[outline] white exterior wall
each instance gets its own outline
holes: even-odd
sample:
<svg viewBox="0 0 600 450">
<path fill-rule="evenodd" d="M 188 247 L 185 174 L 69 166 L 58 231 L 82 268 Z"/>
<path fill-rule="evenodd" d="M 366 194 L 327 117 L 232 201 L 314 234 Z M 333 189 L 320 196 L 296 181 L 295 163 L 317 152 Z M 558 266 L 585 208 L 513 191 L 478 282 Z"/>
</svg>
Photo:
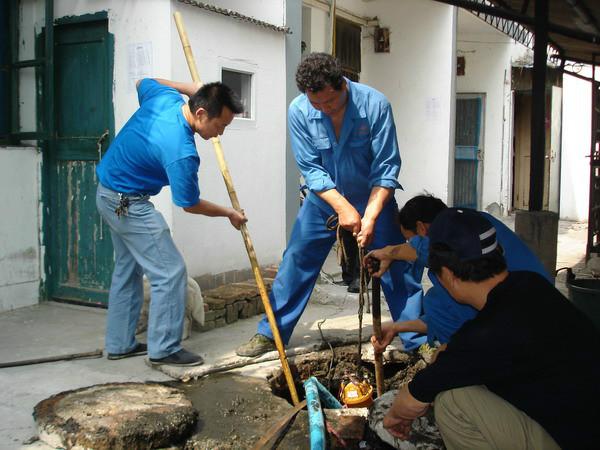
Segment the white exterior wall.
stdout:
<svg viewBox="0 0 600 450">
<path fill-rule="evenodd" d="M 563 111 L 562 120 L 563 128 L 562 139 L 561 174 L 560 218 L 581 221 L 587 221 L 589 207 L 590 155 L 591 125 L 591 83 L 565 74 L 563 78 Z M 580 74 L 591 77 L 591 70 L 583 70 Z"/>
<path fill-rule="evenodd" d="M 437 2 L 418 0 L 377 0 L 366 2 L 359 0 L 337 0 L 337 6 L 363 18 L 377 16 L 381 27 L 390 28 L 390 53 L 374 53 L 373 28 L 363 27 L 362 63 L 361 82 L 378 89 L 388 97 L 393 109 L 402 160 L 402 167 L 399 179 L 405 191 L 398 191 L 396 196 L 400 204 L 417 194 L 427 191 L 446 201 L 451 193 L 449 187 L 453 166 L 449 155 L 454 134 L 454 95 L 455 39 L 456 17 L 454 8 Z M 310 39 L 302 38 L 311 44 L 309 51 L 329 51 L 329 14 L 319 8 L 312 8 L 310 21 L 311 29 Z"/>
<path fill-rule="evenodd" d="M 456 76 L 456 93 L 484 94 L 483 141 L 483 160 L 480 166 L 482 173 L 482 182 L 479 209 L 490 209 L 490 205 L 496 203 L 505 214 L 510 206 L 510 197 L 511 187 L 510 183 L 511 163 L 508 157 L 511 153 L 510 140 L 511 106 L 511 54 L 515 45 L 510 38 L 484 23 L 470 13 L 460 13 L 457 35 L 457 55 L 465 57 L 465 76 Z M 488 30 L 484 33 L 461 32 L 461 28 L 470 26 L 467 22 L 480 21 Z"/>
<path fill-rule="evenodd" d="M 249 219 L 248 228 L 261 266 L 278 262 L 285 244 L 285 150 L 286 146 L 285 61 L 285 38 L 284 34 L 176 2 L 176 6 L 184 15 L 187 31 L 201 78 L 206 82 L 220 80 L 222 67 L 253 73 L 253 119 L 235 119 L 221 138 L 223 149 L 240 203 Z M 231 227 L 227 219 L 192 216 L 175 207 L 173 214 L 173 229 L 176 242 L 185 257 L 190 275 L 217 273 L 249 267 L 248 258 L 240 232 Z M 199 174 L 201 197 L 220 204 L 231 205 L 210 141 L 203 141 L 197 136 L 197 144 L 202 163 Z M 186 79 L 189 75 L 175 26 L 171 28 L 172 56 L 173 78 Z M 258 2 L 247 14 L 256 17 L 260 10 Z M 212 2 L 219 7 L 221 2 Z"/>
<path fill-rule="evenodd" d="M 38 304 L 41 275 L 40 265 L 41 257 L 39 241 L 40 172 L 41 156 L 35 147 L 0 147 L 0 189 L 3 199 L 3 219 L 0 223 L 0 312 L 20 307 Z"/>
<path fill-rule="evenodd" d="M 447 202 L 451 194 L 449 182 L 453 168 L 449 154 L 454 133 L 454 99 L 453 88 L 455 60 L 454 46 L 456 21 L 454 8 L 439 3 L 419 0 L 407 0 L 400 3 L 390 0 L 383 0 L 368 3 L 368 15 L 380 18 L 380 26 L 390 28 L 390 53 L 374 53 L 373 38 L 364 38 L 361 81 L 383 92 L 389 100 L 393 109 L 402 160 L 402 167 L 399 179 L 405 191 L 398 191 L 396 196 L 400 205 L 415 195 L 427 191 Z"/>
</svg>

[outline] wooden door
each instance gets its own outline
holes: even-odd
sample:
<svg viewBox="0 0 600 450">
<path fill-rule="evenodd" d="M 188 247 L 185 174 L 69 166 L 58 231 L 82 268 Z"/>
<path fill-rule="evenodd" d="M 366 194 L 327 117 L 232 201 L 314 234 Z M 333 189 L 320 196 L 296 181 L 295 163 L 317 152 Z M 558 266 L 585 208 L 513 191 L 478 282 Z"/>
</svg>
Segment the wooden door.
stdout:
<svg viewBox="0 0 600 450">
<path fill-rule="evenodd" d="M 50 211 L 48 215 L 50 223 L 47 229 L 49 233 L 48 286 L 50 298 L 102 305 L 107 304 L 108 293 L 113 265 L 113 251 L 108 227 L 102 222 L 95 205 L 95 194 L 97 183 L 95 172 L 96 166 L 113 133 L 112 82 L 112 69 L 113 47 L 107 20 L 81 20 L 71 18 L 72 23 L 64 23 L 55 26 L 55 123 L 54 138 L 49 148 L 47 195 Z"/>
</svg>

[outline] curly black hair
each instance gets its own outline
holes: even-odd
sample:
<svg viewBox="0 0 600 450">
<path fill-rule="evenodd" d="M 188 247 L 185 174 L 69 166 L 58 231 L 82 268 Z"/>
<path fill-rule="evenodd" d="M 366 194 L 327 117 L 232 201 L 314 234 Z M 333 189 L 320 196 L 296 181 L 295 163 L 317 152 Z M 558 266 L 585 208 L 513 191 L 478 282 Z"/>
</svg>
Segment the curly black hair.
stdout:
<svg viewBox="0 0 600 450">
<path fill-rule="evenodd" d="M 326 53 L 311 53 L 302 60 L 297 69 L 296 76 L 296 83 L 299 90 L 303 93 L 307 91 L 314 92 L 319 92 L 329 84 L 334 90 L 340 90 L 343 84 L 344 79 L 342 73 L 342 67 L 338 60 L 332 56 Z"/>
</svg>

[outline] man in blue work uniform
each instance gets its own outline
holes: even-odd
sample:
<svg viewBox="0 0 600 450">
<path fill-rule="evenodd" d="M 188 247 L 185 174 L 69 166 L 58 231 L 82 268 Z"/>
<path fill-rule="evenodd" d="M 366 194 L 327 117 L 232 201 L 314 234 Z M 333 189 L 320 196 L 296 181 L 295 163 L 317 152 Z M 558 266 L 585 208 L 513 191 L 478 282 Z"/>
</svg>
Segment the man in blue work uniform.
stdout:
<svg viewBox="0 0 600 450">
<path fill-rule="evenodd" d="M 306 306 L 322 266 L 335 240 L 335 232 L 327 228 L 326 223 L 329 216 L 336 215 L 340 226 L 353 233 L 361 247 L 378 246 L 404 242 L 402 236 L 397 233 L 395 224 L 397 209 L 393 191 L 400 187 L 397 180 L 401 164 L 395 128 L 390 104 L 381 93 L 367 86 L 343 78 L 340 64 L 333 56 L 323 53 L 312 53 L 299 64 L 296 74 L 297 86 L 302 93 L 289 106 L 288 122 L 292 146 L 298 166 L 310 191 L 300 210 L 271 292 L 270 299 L 283 342 L 287 344 L 295 326 Z M 418 290 L 418 286 L 405 271 L 405 264 L 398 264 L 382 278 L 382 285 L 392 316 L 396 320 L 411 320 L 419 317 L 421 310 L 420 296 L 412 297 Z M 272 334 L 267 321 L 265 317 L 258 325 L 258 333 L 246 344 L 236 349 L 239 356 L 255 356 L 275 349 Z M 410 350 L 424 342 L 424 336 L 407 333 L 402 336 L 405 347 Z"/>
<path fill-rule="evenodd" d="M 398 333 L 413 331 L 427 334 L 428 342 L 432 344 L 436 341 L 445 345 L 450 338 L 465 322 L 474 318 L 478 311 L 471 306 L 456 302 L 440 284 L 436 274 L 429 270 L 428 275 L 433 285 L 426 293 L 423 300 L 424 315 L 416 320 L 408 321 L 399 321 L 382 325 L 382 340 L 378 341 L 372 336 L 371 341 L 377 352 L 382 352 Z M 417 274 L 422 274 L 429 255 L 429 245 L 428 230 L 437 215 L 448 208 L 441 200 L 430 195 L 420 195 L 408 200 L 399 213 L 400 230 L 408 241 L 406 244 L 386 247 L 369 252 L 365 257 L 365 263 L 369 263 L 370 257 L 380 261 L 380 268 L 372 275 L 380 276 L 397 261 L 406 261 L 412 264 L 415 277 L 420 280 Z M 553 282 L 540 261 L 520 238 L 503 223 L 486 212 L 478 212 L 493 226 L 509 270 L 514 271 L 524 270 L 537 273 L 546 278 L 549 282 Z"/>
<path fill-rule="evenodd" d="M 239 100 L 232 90 L 221 83 L 211 83 L 201 87 L 195 83 L 182 83 L 158 79 L 144 79 L 137 83 L 139 108 L 120 131 L 97 168 L 99 182 L 96 199 L 98 211 L 110 228 L 115 254 L 115 265 L 110 288 L 105 345 L 108 359 L 117 359 L 149 353 L 150 363 L 184 366 L 200 365 L 203 361 L 201 357 L 182 348 L 180 344 L 185 310 L 187 276 L 184 260 L 175 245 L 166 221 L 149 200 L 150 196 L 158 194 L 162 187 L 170 184 L 173 202 L 188 213 L 226 217 L 236 229 L 247 220 L 242 212 L 201 199 L 198 184 L 199 159 L 194 140 L 195 132 L 205 140 L 221 135 L 224 129 L 243 108 Z M 147 345 L 136 341 L 135 332 L 143 301 L 143 274 L 148 277 L 151 287 Z M 180 94 L 187 95 L 190 100 L 186 103 Z"/>
</svg>

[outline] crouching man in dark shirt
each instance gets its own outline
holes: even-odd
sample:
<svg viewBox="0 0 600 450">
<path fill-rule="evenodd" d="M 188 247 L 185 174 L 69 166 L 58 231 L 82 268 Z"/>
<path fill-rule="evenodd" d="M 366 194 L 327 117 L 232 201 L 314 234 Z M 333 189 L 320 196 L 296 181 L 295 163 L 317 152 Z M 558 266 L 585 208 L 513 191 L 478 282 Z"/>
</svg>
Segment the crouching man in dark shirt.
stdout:
<svg viewBox="0 0 600 450">
<path fill-rule="evenodd" d="M 407 439 L 412 420 L 423 415 L 433 401 L 436 420 L 447 449 L 557 449 L 598 448 L 600 441 L 597 406 L 600 402 L 600 335 L 590 320 L 581 313 L 553 286 L 539 274 L 524 271 L 508 272 L 492 225 L 474 210 L 450 208 L 437 216 L 429 230 L 430 244 L 429 267 L 456 301 L 470 305 L 479 311 L 477 316 L 463 325 L 450 340 L 445 351 L 440 352 L 434 363 L 417 374 L 412 381 L 399 392 L 383 423 L 391 434 L 402 439 Z"/>
</svg>

